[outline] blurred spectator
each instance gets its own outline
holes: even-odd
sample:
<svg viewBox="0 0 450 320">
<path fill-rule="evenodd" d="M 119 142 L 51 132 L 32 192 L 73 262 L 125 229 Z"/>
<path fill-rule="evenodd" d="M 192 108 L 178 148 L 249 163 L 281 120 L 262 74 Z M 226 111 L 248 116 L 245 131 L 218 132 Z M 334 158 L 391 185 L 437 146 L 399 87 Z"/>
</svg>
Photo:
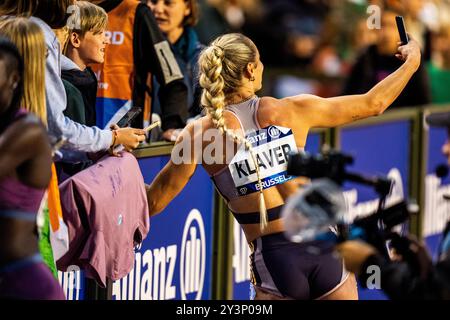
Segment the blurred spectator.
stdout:
<svg viewBox="0 0 450 320">
<path fill-rule="evenodd" d="M 338 46 L 339 40 L 339 30 L 333 18 L 332 13 L 323 20 L 320 32 L 318 46 L 314 55 L 311 66 L 314 73 L 330 77 L 335 77 L 342 74 L 344 66 L 340 55 Z"/>
<path fill-rule="evenodd" d="M 312 67 L 315 73 L 322 74 L 326 76 L 332 77 L 341 75 L 343 70 L 342 71 L 343 66 L 340 58 L 337 51 L 336 52 L 336 47 L 331 44 L 324 43 L 318 49 L 312 62 Z"/>
<path fill-rule="evenodd" d="M 344 95 L 365 93 L 376 84 L 397 69 L 403 62 L 396 58 L 397 49 L 397 45 L 399 38 L 395 20 L 396 13 L 388 10 L 384 10 L 382 15 L 381 28 L 378 32 L 377 43 L 368 47 L 366 51 L 361 54 L 357 60 L 345 84 L 343 92 Z M 423 105 L 431 102 L 429 87 L 429 80 L 425 69 L 421 63 L 419 68 L 399 97 L 394 102 L 391 108 L 407 106 Z"/>
<path fill-rule="evenodd" d="M 147 5 L 138 0 L 91 0 L 91 2 L 100 6 L 108 13 L 108 34 L 112 40 L 105 54 L 105 62 L 98 67 L 93 65 L 93 70 L 98 76 L 99 84 L 97 98 L 97 124 L 105 125 L 109 122 L 116 122 L 128 110 L 133 106 L 143 109 L 143 111 L 131 126 L 141 127 L 146 125 L 150 119 L 150 93 L 151 75 L 156 76 L 161 86 L 159 96 L 161 102 L 163 115 L 162 124 L 163 131 L 169 128 L 182 128 L 185 124 L 187 117 L 187 89 L 180 69 L 168 42 L 164 38 L 151 11 Z"/>
<path fill-rule="evenodd" d="M 435 51 L 434 59 L 428 63 L 427 68 L 430 80 L 430 85 L 432 102 L 437 104 L 450 103 L 450 92 L 449 88 L 450 80 L 450 24 L 445 26 L 442 26 L 438 33 L 433 38 L 433 51 Z"/>
<path fill-rule="evenodd" d="M 169 2 L 162 0 L 148 0 L 146 2 L 152 11 L 160 29 L 164 34 L 171 45 L 173 51 L 181 70 L 188 92 L 187 99 L 187 107 L 188 117 L 193 118 L 201 113 L 200 103 L 201 89 L 198 82 L 198 58 L 200 53 L 204 46 L 199 42 L 197 34 L 193 28 L 198 20 L 198 5 L 197 0 L 173 0 Z M 159 98 L 160 85 L 155 76 L 152 76 L 152 112 L 162 116 L 161 104 Z M 162 136 L 164 140 L 175 141 L 179 130 L 171 124 L 166 129 Z"/>
<path fill-rule="evenodd" d="M 277 0 L 273 1 L 264 1 L 264 16 L 259 25 L 253 28 L 250 34 L 255 41 L 256 45 L 261 48 L 261 55 L 267 65 L 306 66 L 310 63 L 319 43 L 322 23 L 328 13 L 330 8 L 327 1 L 312 1 L 304 0 L 300 1 L 288 0 Z"/>
<path fill-rule="evenodd" d="M 436 7 L 436 8 L 438 15 L 439 27 L 442 25 L 446 25 L 450 24 L 450 1 L 448 0 L 434 0 L 433 2 Z"/>
<path fill-rule="evenodd" d="M 280 98 L 294 94 L 309 93 L 324 96 L 334 95 L 338 93 L 335 86 L 328 83 L 324 85 L 319 81 L 309 78 L 325 75 L 334 77 L 341 72 L 341 60 L 334 44 L 339 41 L 332 30 L 324 27 L 329 16 L 332 4 L 327 1 L 304 0 L 300 1 L 288 0 L 277 0 L 273 1 L 261 1 L 260 9 L 262 17 L 251 20 L 245 25 L 243 31 L 254 39 L 255 43 L 260 49 L 261 58 L 268 67 L 274 67 L 289 68 L 289 71 L 276 72 L 270 77 L 270 70 L 267 74 L 271 83 L 265 88 L 272 88 L 267 93 Z"/>
<path fill-rule="evenodd" d="M 367 18 L 365 17 L 358 20 L 354 28 L 354 31 L 352 35 L 350 45 L 351 55 L 357 56 L 368 47 L 376 43 L 377 39 L 377 35 L 376 31 L 367 27 Z"/>
<path fill-rule="evenodd" d="M 232 31 L 226 20 L 221 14 L 218 9 L 211 5 L 210 4 L 210 0 L 199 0 L 199 14 L 200 18 L 198 23 L 195 28 L 198 34 L 201 43 L 209 43 L 219 35 Z"/>
<path fill-rule="evenodd" d="M 264 11 L 263 0 L 200 0 L 200 20 L 197 29 L 201 43 L 208 43 L 221 34 L 232 32 L 243 32 L 248 24 L 254 24 L 255 20 L 259 21 Z"/>
</svg>

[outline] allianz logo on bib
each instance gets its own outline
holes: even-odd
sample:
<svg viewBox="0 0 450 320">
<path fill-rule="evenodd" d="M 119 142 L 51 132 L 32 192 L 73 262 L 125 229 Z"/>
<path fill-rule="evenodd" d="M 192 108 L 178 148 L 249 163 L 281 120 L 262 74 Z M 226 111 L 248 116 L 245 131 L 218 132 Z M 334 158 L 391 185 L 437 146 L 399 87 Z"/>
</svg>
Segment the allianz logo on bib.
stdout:
<svg viewBox="0 0 450 320">
<path fill-rule="evenodd" d="M 247 139 L 253 146 L 259 142 L 263 142 L 267 141 L 267 133 L 264 131 L 262 131 L 257 134 L 248 136 Z"/>
<path fill-rule="evenodd" d="M 270 128 L 269 126 L 268 132 L 269 136 L 273 139 L 275 139 L 279 138 L 280 134 L 281 134 L 280 130 L 276 127 L 275 126 L 271 126 Z"/>
<path fill-rule="evenodd" d="M 253 147 L 273 141 L 287 136 L 292 135 L 292 129 L 288 128 L 274 126 L 271 126 L 264 128 L 251 132 L 246 135 L 246 139 L 251 143 Z"/>
</svg>

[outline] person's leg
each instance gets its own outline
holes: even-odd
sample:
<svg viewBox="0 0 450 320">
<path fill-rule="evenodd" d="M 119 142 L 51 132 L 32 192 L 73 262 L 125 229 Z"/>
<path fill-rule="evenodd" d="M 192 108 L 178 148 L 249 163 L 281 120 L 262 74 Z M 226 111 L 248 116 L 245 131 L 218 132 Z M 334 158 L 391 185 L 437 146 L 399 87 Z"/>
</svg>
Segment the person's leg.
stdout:
<svg viewBox="0 0 450 320">
<path fill-rule="evenodd" d="M 327 294 L 319 298 L 321 300 L 358 300 L 358 294 L 356 280 L 354 274 L 349 274 L 346 280 L 338 285 L 336 288 Z"/>
<path fill-rule="evenodd" d="M 327 300 L 354 300 L 358 299 L 358 295 L 355 277 L 354 275 L 345 270 L 342 258 L 336 255 L 332 247 L 328 247 L 328 244 L 319 243 L 315 245 L 322 249 L 322 253 L 316 257 L 313 271 L 308 277 L 311 290 L 311 295 L 312 299 Z"/>
<path fill-rule="evenodd" d="M 254 300 L 292 300 L 291 298 L 285 297 L 281 297 L 277 295 L 270 293 L 260 288 L 254 286 L 256 294 Z"/>
</svg>

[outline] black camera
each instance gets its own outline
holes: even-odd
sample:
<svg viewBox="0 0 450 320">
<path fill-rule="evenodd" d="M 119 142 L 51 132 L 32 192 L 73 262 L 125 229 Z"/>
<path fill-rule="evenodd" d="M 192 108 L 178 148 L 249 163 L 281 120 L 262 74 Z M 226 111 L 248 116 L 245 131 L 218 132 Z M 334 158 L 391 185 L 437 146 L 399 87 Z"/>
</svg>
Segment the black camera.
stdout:
<svg viewBox="0 0 450 320">
<path fill-rule="evenodd" d="M 393 231 L 393 228 L 408 221 L 411 215 L 417 212 L 417 206 L 407 201 L 402 201 L 388 208 L 384 208 L 384 203 L 391 190 L 393 181 L 383 176 L 368 177 L 357 173 L 347 171 L 346 166 L 353 164 L 354 160 L 352 156 L 333 150 L 313 155 L 307 153 L 298 153 L 290 155 L 288 161 L 288 175 L 308 177 L 312 179 L 328 178 L 341 187 L 346 181 L 350 181 L 372 187 L 379 194 L 380 198 L 378 209 L 375 213 L 365 217 L 358 218 L 349 225 L 339 221 L 337 225 L 338 233 L 337 241 L 341 242 L 351 239 L 359 238 L 371 244 L 387 257 L 389 256 L 386 245 L 386 241 L 391 240 L 391 245 L 399 252 L 403 251 L 406 255 L 407 246 L 403 238 Z M 319 206 L 326 206 L 329 204 L 323 202 L 320 197 L 312 198 L 310 197 L 305 200 L 312 201 L 318 199 L 315 204 Z"/>
<path fill-rule="evenodd" d="M 377 193 L 382 197 L 386 197 L 390 192 L 392 184 L 391 180 L 381 176 L 367 177 L 360 174 L 348 172 L 345 167 L 354 163 L 354 158 L 350 155 L 333 150 L 328 151 L 313 155 L 307 152 L 301 153 L 293 153 L 289 155 L 287 174 L 295 176 L 304 176 L 312 179 L 323 178 L 329 178 L 339 185 L 342 186 L 345 181 L 349 181 L 370 186 L 374 188 Z"/>
</svg>

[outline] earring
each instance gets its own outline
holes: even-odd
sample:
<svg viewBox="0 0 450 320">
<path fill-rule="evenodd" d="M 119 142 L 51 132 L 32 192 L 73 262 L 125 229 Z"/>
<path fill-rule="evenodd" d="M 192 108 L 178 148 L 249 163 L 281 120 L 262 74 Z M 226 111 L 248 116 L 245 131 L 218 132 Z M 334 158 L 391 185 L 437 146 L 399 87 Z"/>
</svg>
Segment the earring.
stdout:
<svg viewBox="0 0 450 320">
<path fill-rule="evenodd" d="M 14 84 L 13 82 L 12 89 L 14 90 L 18 87 L 18 83 L 16 81 Z"/>
<path fill-rule="evenodd" d="M 255 81 L 255 77 L 253 76 L 251 76 L 250 81 L 253 81 L 251 82 Z"/>
</svg>

